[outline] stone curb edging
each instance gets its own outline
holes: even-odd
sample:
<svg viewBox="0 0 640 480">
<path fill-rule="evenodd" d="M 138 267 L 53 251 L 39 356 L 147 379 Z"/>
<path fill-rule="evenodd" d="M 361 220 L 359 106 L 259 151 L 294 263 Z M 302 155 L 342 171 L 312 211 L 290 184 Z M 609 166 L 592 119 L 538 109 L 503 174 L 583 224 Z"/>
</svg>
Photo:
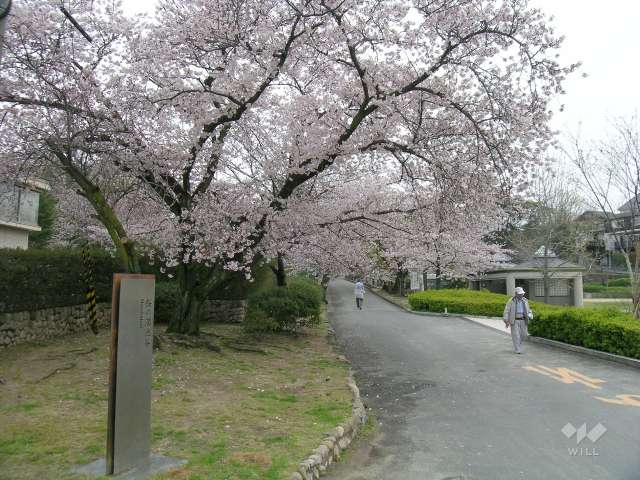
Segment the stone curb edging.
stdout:
<svg viewBox="0 0 640 480">
<path fill-rule="evenodd" d="M 353 397 L 352 406 L 352 416 L 346 421 L 339 425 L 331 431 L 309 457 L 301 462 L 298 466 L 298 470 L 289 476 L 289 480 L 316 480 L 326 473 L 328 467 L 335 461 L 339 459 L 342 451 L 347 448 L 357 435 L 366 421 L 367 417 L 365 408 L 360 396 L 359 390 L 353 378 L 351 373 L 346 381 L 352 393 Z"/>
</svg>

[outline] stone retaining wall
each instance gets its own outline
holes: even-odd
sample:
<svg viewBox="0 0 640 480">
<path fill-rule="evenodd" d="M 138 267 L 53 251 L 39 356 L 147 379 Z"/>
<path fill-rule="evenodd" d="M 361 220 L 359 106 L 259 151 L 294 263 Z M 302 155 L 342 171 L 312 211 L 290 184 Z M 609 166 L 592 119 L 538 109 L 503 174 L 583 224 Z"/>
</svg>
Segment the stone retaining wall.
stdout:
<svg viewBox="0 0 640 480">
<path fill-rule="evenodd" d="M 75 306 L 57 307 L 32 311 L 5 313 L 0 314 L 0 349 L 26 342 L 46 340 L 51 338 L 64 336 L 72 333 L 89 330 L 89 324 L 87 310 L 85 305 L 73 305 Z M 111 320 L 111 305 L 107 303 L 97 304 L 97 319 L 99 327 L 109 327 Z"/>
<path fill-rule="evenodd" d="M 32 311 L 5 313 L 0 313 L 0 349 L 10 346 L 31 341 L 39 341 L 88 330 L 89 326 L 87 311 L 85 305 L 74 305 L 76 306 L 57 307 Z M 204 320 L 219 323 L 242 323 L 245 317 L 246 307 L 246 300 L 214 300 L 208 302 L 204 307 Z M 98 327 L 110 327 L 111 317 L 111 303 L 102 303 L 97 306 Z"/>
<path fill-rule="evenodd" d="M 32 311 L 5 313 L 0 313 L 0 349 L 10 346 L 31 341 L 39 341 L 88 330 L 89 326 L 87 311 L 85 305 L 73 305 L 75 306 L 57 307 Z M 227 323 L 242 323 L 245 319 L 246 301 L 213 300 L 208 302 L 204 307 L 204 321 Z M 97 306 L 98 327 L 110 327 L 111 317 L 111 303 L 102 303 Z"/>
<path fill-rule="evenodd" d="M 367 417 L 365 407 L 360 396 L 359 390 L 352 376 L 350 376 L 347 381 L 353 395 L 352 414 L 350 418 L 345 422 L 333 429 L 307 459 L 300 463 L 297 471 L 290 476 L 290 480 L 317 480 L 326 473 L 328 467 L 335 461 L 339 459 L 343 450 L 347 448 L 357 435 L 366 422 Z"/>
<path fill-rule="evenodd" d="M 218 323 L 244 323 L 247 302 L 246 300 L 210 300 L 203 305 L 204 314 L 203 320 Z"/>
</svg>

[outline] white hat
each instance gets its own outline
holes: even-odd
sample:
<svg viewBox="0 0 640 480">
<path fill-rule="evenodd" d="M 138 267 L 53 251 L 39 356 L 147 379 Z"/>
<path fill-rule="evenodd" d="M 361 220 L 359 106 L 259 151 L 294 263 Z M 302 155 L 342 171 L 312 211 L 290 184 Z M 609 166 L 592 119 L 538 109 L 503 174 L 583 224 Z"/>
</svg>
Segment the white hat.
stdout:
<svg viewBox="0 0 640 480">
<path fill-rule="evenodd" d="M 524 295 L 525 293 L 524 289 L 521 287 L 516 287 L 515 290 L 515 294 L 519 294 Z"/>
</svg>

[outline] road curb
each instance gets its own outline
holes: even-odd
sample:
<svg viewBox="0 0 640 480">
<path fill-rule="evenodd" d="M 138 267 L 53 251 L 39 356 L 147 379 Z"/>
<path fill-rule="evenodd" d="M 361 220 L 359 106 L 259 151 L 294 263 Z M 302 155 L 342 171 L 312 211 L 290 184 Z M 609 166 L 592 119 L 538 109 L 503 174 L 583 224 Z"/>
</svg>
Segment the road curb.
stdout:
<svg viewBox="0 0 640 480">
<path fill-rule="evenodd" d="M 439 313 L 431 312 L 422 312 L 414 311 L 396 303 L 368 287 L 367 286 L 367 290 L 381 299 L 392 305 L 405 311 L 412 314 L 422 316 L 445 317 L 453 316 L 450 314 Z"/>
<path fill-rule="evenodd" d="M 527 341 L 556 348 L 606 360 L 640 369 L 640 360 L 618 355 L 569 344 L 555 340 L 529 335 Z M 369 290 L 380 298 L 411 314 L 423 316 L 442 317 L 456 317 L 507 336 L 511 335 L 508 332 L 499 330 L 462 315 L 452 314 L 445 314 L 429 312 L 419 312 L 413 311 L 390 300 L 371 289 Z"/>
<path fill-rule="evenodd" d="M 326 473 L 328 467 L 340 458 L 342 451 L 347 448 L 356 437 L 366 422 L 367 418 L 366 409 L 361 399 L 359 390 L 353 377 L 353 373 L 351 371 L 346 381 L 352 393 L 353 398 L 352 403 L 352 413 L 349 419 L 334 428 L 331 432 L 327 433 L 325 438 L 318 448 L 316 448 L 310 456 L 299 464 L 297 471 L 291 474 L 288 480 L 316 480 Z"/>
<path fill-rule="evenodd" d="M 640 369 L 640 360 L 614 354 L 591 349 L 585 347 L 573 345 L 558 341 L 535 336 L 529 336 L 528 340 L 535 343 L 575 352 L 594 357 L 622 364 Z"/>
<path fill-rule="evenodd" d="M 459 316 L 461 317 L 457 317 L 466 321 L 493 331 L 497 333 L 499 333 L 506 336 L 510 336 L 510 333 L 507 331 L 503 331 L 476 321 L 471 318 L 463 316 Z M 491 317 L 486 317 L 489 318 Z"/>
<path fill-rule="evenodd" d="M 570 344 L 555 340 L 530 335 L 526 338 L 529 342 L 535 343 L 569 351 L 618 363 L 640 369 L 640 360 L 615 354 L 600 351 L 580 346 Z M 462 316 L 463 319 L 505 335 L 509 336 L 510 335 L 507 331 L 502 331 L 476 321 L 471 318 Z"/>
</svg>

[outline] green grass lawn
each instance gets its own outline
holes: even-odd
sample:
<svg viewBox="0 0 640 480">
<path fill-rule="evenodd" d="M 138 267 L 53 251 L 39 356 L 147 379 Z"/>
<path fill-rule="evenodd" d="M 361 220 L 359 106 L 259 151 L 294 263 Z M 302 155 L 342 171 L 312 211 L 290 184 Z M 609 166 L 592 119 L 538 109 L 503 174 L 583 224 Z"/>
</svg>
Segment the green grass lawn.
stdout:
<svg viewBox="0 0 640 480">
<path fill-rule="evenodd" d="M 224 347 L 221 354 L 204 349 L 190 349 L 168 344 L 154 354 L 152 405 L 152 452 L 188 460 L 187 466 L 152 478 L 201 480 L 244 479 L 264 480 L 286 478 L 323 438 L 323 434 L 347 418 L 351 411 L 351 394 L 345 382 L 349 367 L 336 354 L 326 340 L 326 326 L 324 322 L 320 327 L 296 336 L 272 335 L 264 337 L 260 345 L 267 353 L 239 352 Z M 82 334 L 37 345 L 23 345 L 0 351 L 0 479 L 80 479 L 89 478 L 69 472 L 73 466 L 85 464 L 104 456 L 106 440 L 108 333 L 103 331 L 97 336 Z M 248 343 L 254 340 L 244 336 L 240 327 L 214 325 L 204 329 Z M 56 369 L 61 369 L 48 379 L 42 379 Z"/>
<path fill-rule="evenodd" d="M 632 298 L 631 287 L 629 286 L 616 286 L 618 285 L 608 286 L 591 282 L 586 282 L 584 285 L 584 292 L 594 298 Z"/>
<path fill-rule="evenodd" d="M 631 299 L 593 299 L 584 298 L 584 307 L 594 307 L 605 308 L 612 307 L 616 308 L 625 313 L 632 313 L 633 309 L 633 305 Z"/>
</svg>

